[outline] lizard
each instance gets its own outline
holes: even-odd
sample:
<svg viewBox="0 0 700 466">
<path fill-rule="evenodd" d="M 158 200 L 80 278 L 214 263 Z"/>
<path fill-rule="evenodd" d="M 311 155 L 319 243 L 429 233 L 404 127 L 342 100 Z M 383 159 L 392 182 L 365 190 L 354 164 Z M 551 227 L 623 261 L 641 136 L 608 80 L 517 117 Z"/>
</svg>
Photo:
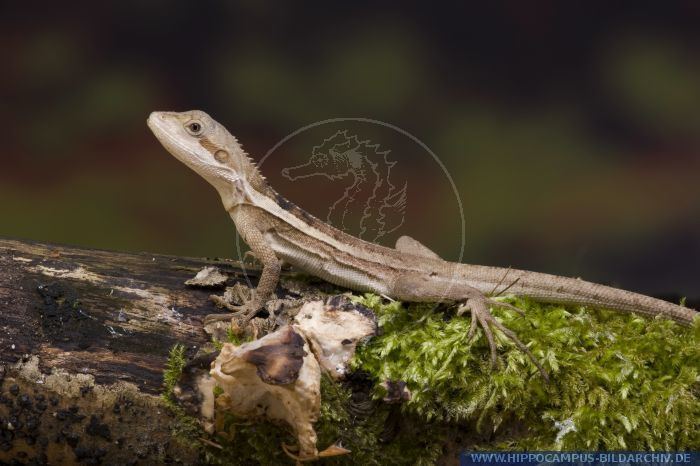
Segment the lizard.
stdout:
<svg viewBox="0 0 700 466">
<path fill-rule="evenodd" d="M 445 261 L 423 244 L 408 236 L 401 236 L 392 248 L 365 241 L 342 231 L 320 220 L 283 197 L 272 188 L 237 139 L 223 126 L 203 111 L 195 110 L 183 112 L 152 112 L 147 119 L 147 125 L 167 151 L 210 183 L 217 191 L 239 234 L 263 266 L 257 287 L 242 305 L 224 304 L 233 313 L 222 314 L 226 319 L 238 314 L 245 322 L 254 317 L 271 297 L 278 283 L 283 263 L 339 286 L 362 292 L 371 292 L 400 301 L 445 303 L 456 306 L 457 316 L 470 312 L 469 341 L 480 326 L 489 346 L 492 367 L 497 364 L 497 351 L 494 335 L 496 329 L 501 332 L 529 357 L 546 380 L 547 372 L 517 335 L 493 316 L 491 308 L 510 308 L 524 315 L 522 310 L 504 301 L 494 299 L 496 290 L 508 278 L 508 295 L 531 298 L 539 302 L 590 306 L 624 312 L 635 312 L 649 317 L 661 315 L 688 326 L 700 313 L 692 309 L 644 295 L 574 278 L 529 271 Z M 207 319 L 222 319 L 221 314 L 212 314 Z"/>
</svg>

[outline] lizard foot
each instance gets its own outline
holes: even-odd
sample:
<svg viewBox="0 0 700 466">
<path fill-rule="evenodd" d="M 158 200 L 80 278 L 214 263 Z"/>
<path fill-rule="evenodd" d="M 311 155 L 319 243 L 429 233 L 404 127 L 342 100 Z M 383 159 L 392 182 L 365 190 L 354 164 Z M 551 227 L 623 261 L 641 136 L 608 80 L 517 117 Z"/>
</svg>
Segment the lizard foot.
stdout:
<svg viewBox="0 0 700 466">
<path fill-rule="evenodd" d="M 205 317 L 205 325 L 212 323 L 234 319 L 239 320 L 241 324 L 245 325 L 252 319 L 263 306 L 254 291 L 243 285 L 236 283 L 233 287 L 228 287 L 223 297 L 216 295 L 211 295 L 210 299 L 217 307 L 231 311 L 231 313 L 215 314 L 211 314 Z"/>
<path fill-rule="evenodd" d="M 257 320 L 267 321 L 267 319 L 253 319 L 260 308 L 250 301 L 241 306 L 234 306 L 217 296 L 212 296 L 212 301 L 234 312 L 211 314 L 204 317 L 203 327 L 206 332 L 215 338 L 220 341 L 226 341 L 229 332 L 232 331 L 237 335 L 246 334 L 248 329 L 252 329 L 252 334 L 255 340 L 259 333 L 256 329 L 256 326 L 250 325 Z M 221 299 L 219 304 L 215 298 Z"/>
<path fill-rule="evenodd" d="M 225 308 L 233 312 L 225 313 L 210 314 L 205 317 L 204 322 L 205 325 L 222 321 L 229 321 L 233 319 L 240 322 L 242 324 L 246 324 L 260 311 L 261 307 L 256 300 L 251 299 L 242 305 L 233 305 L 218 296 L 210 296 L 211 300 L 220 307 Z"/>
<path fill-rule="evenodd" d="M 516 345 L 518 349 L 528 356 L 528 357 L 538 369 L 545 381 L 549 381 L 548 374 L 526 345 L 517 337 L 516 333 L 506 327 L 493 316 L 490 310 L 490 306 L 497 307 L 505 307 L 516 311 L 524 315 L 523 311 L 509 304 L 493 300 L 481 295 L 469 297 L 466 302 L 462 304 L 458 307 L 457 314 L 461 315 L 465 312 L 471 312 L 471 323 L 468 338 L 470 341 L 474 336 L 476 331 L 477 325 L 481 326 L 488 342 L 490 348 L 492 368 L 497 365 L 497 350 L 492 327 L 499 330 Z"/>
</svg>

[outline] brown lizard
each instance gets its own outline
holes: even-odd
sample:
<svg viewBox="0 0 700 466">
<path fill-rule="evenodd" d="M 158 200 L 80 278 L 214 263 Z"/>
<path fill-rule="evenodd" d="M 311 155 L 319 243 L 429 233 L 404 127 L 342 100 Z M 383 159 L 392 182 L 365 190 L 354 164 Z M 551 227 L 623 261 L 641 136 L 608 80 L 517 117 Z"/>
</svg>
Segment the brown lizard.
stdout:
<svg viewBox="0 0 700 466">
<path fill-rule="evenodd" d="M 153 112 L 148 119 L 148 126 L 166 149 L 175 157 L 200 175 L 216 188 L 239 233 L 263 266 L 258 285 L 249 301 L 241 306 L 226 305 L 246 319 L 252 318 L 271 296 L 278 282 L 282 265 L 286 263 L 341 287 L 372 292 L 399 300 L 413 302 L 444 302 L 456 304 L 457 315 L 469 311 L 472 317 L 468 338 L 473 337 L 478 324 L 482 328 L 490 347 L 492 364 L 496 364 L 497 359 L 493 328 L 500 330 L 521 350 L 526 353 L 546 378 L 546 373 L 524 343 L 490 313 L 490 307 L 507 307 L 523 313 L 512 305 L 492 299 L 493 292 L 507 280 L 509 295 L 529 297 L 541 302 L 592 306 L 653 316 L 662 315 L 688 326 L 699 313 L 682 306 L 639 294 L 577 279 L 527 271 L 458 263 L 445 261 L 416 240 L 406 236 L 399 238 L 394 249 L 364 241 L 341 231 L 321 221 L 292 203 L 273 190 L 234 136 L 203 111 L 185 112 Z"/>
</svg>

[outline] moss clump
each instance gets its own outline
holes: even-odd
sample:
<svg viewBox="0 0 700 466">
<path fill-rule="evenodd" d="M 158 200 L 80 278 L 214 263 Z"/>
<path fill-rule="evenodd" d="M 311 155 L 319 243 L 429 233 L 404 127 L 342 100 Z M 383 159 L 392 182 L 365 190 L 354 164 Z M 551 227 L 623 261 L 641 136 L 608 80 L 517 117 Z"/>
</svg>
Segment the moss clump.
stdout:
<svg viewBox="0 0 700 466">
<path fill-rule="evenodd" d="M 368 407 L 358 409 L 357 399 L 357 392 L 353 392 L 348 385 L 341 385 L 324 376 L 322 380 L 322 405 L 320 418 L 316 425 L 319 439 L 319 450 L 335 442 L 350 450 L 351 454 L 326 460 L 330 464 L 353 465 L 357 464 L 378 465 L 425 465 L 434 464 L 442 452 L 445 429 L 411 415 L 406 416 L 401 414 L 399 406 L 392 406 L 378 402 Z"/>
<path fill-rule="evenodd" d="M 178 405 L 173 392 L 178 382 L 187 363 L 185 346 L 181 344 L 176 344 L 170 350 L 163 377 L 163 390 L 161 398 L 166 407 L 171 411 L 178 421 L 173 428 L 173 435 L 175 439 L 181 442 L 189 447 L 195 445 L 201 450 L 202 447 L 197 443 L 191 442 L 202 434 L 202 430 L 197 420 L 187 414 L 183 408 Z"/>
<path fill-rule="evenodd" d="M 176 344 L 170 349 L 166 366 L 163 376 L 163 389 L 162 398 L 169 406 L 174 404 L 173 391 L 180 378 L 187 361 L 185 354 L 185 346 L 181 344 Z"/>
<path fill-rule="evenodd" d="M 499 319 L 518 334 L 549 372 L 552 381 L 546 385 L 530 361 L 501 334 L 497 336 L 501 365 L 496 371 L 490 369 L 488 347 L 481 333 L 471 342 L 466 339 L 471 318 L 454 316 L 452 312 L 437 310 L 432 306 L 385 303 L 377 296 L 367 295 L 359 300 L 377 313 L 384 333 L 359 350 L 353 366 L 373 374 L 378 381 L 389 379 L 406 381 L 413 394 L 412 400 L 404 406 L 405 411 L 425 420 L 448 424 L 474 422 L 479 430 L 496 432 L 517 423 L 526 427 L 518 433 L 491 443 L 463 446 L 474 448 L 547 449 L 667 450 L 700 449 L 700 319 L 690 328 L 684 328 L 666 319 L 644 319 L 633 315 L 533 303 L 526 300 L 511 301 L 528 312 L 526 318 L 503 308 L 494 311 Z"/>
<path fill-rule="evenodd" d="M 219 351 L 223 348 L 224 343 L 231 343 L 235 345 L 239 345 L 245 342 L 250 341 L 250 337 L 242 336 L 237 334 L 233 329 L 229 327 L 226 332 L 226 338 L 223 342 L 218 340 L 214 337 L 212 342 L 216 350 Z"/>
</svg>

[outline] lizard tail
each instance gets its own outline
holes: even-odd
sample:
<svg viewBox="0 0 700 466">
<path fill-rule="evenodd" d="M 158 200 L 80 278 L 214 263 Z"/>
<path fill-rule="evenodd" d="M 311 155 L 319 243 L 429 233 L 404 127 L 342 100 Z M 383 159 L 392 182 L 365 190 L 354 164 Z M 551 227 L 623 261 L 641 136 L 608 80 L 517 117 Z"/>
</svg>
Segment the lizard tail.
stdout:
<svg viewBox="0 0 700 466">
<path fill-rule="evenodd" d="M 696 310 L 645 295 L 573 278 L 560 277 L 548 274 L 511 269 L 507 270 L 493 267 L 463 264 L 465 281 L 482 292 L 496 295 L 505 294 L 528 297 L 541 302 L 575 305 L 584 305 L 626 312 L 633 312 L 651 317 L 662 315 L 688 327 L 700 314 Z"/>
</svg>

